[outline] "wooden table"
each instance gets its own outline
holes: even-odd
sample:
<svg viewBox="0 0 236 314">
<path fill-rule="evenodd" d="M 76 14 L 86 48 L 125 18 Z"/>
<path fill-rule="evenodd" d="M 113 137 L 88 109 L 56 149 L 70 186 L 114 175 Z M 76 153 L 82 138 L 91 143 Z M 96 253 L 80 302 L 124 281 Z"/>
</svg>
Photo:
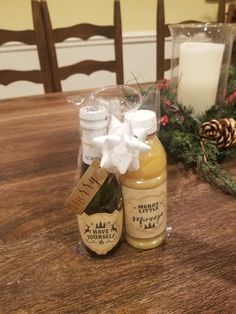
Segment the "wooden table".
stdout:
<svg viewBox="0 0 236 314">
<path fill-rule="evenodd" d="M 113 257 L 103 260 L 90 260 L 77 252 L 78 234 L 76 215 L 62 207 L 72 188 L 77 162 L 78 140 L 77 115 L 73 108 L 67 101 L 66 94 L 53 94 L 55 95 L 20 98 L 0 102 L 0 283 L 0 314 L 53 313 L 156 313 L 166 314 L 191 313 L 236 313 L 236 287 L 235 283 L 236 263 L 236 199 L 221 192 L 212 190 L 208 184 L 199 181 L 195 175 L 187 171 L 179 164 L 168 165 L 168 223 L 173 230 L 165 245 L 149 251 L 138 251 L 124 243 Z M 228 165 L 236 176 L 236 165 L 235 160 Z M 81 96 L 89 91 L 80 91 Z"/>
</svg>

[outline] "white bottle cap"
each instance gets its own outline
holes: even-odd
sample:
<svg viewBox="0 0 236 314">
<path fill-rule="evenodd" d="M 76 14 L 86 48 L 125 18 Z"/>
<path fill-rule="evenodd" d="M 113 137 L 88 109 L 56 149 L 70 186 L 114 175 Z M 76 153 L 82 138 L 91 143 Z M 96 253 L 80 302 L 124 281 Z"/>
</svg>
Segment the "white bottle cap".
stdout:
<svg viewBox="0 0 236 314">
<path fill-rule="evenodd" d="M 129 121 L 130 122 L 133 129 L 145 129 L 147 133 L 148 134 L 152 134 L 156 132 L 157 130 L 157 121 L 156 114 L 154 111 L 148 110 L 133 110 L 135 111 L 130 111 L 126 113 L 125 112 L 124 119 L 125 121 Z"/>
<path fill-rule="evenodd" d="M 89 165 L 96 158 L 101 158 L 101 152 L 94 146 L 92 142 L 94 137 L 106 135 L 108 122 L 107 115 L 107 111 L 105 107 L 101 106 L 86 106 L 81 108 L 79 113 L 80 121 L 80 125 L 82 136 L 81 138 L 83 145 L 82 161 Z"/>
<path fill-rule="evenodd" d="M 80 124 L 81 128 L 86 129 L 94 130 L 106 127 L 108 123 L 107 115 L 107 111 L 105 107 L 101 106 L 86 106 L 81 108 L 79 114 L 80 120 Z"/>
</svg>

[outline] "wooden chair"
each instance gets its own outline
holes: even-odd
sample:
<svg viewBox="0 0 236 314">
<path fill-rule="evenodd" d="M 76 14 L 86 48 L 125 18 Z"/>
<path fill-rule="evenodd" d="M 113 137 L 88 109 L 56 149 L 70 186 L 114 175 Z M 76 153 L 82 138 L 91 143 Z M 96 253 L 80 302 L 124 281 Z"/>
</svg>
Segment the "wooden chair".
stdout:
<svg viewBox="0 0 236 314">
<path fill-rule="evenodd" d="M 166 59 L 165 56 L 165 38 L 170 37 L 170 33 L 168 25 L 165 21 L 165 15 L 164 0 L 157 0 L 157 9 L 156 32 L 156 66 L 157 80 L 160 80 L 164 78 L 164 73 L 170 69 L 170 59 Z M 217 21 L 220 23 L 224 22 L 225 16 L 225 0 L 219 0 L 218 9 L 218 14 Z M 190 20 L 186 20 L 178 23 L 203 23 L 202 21 Z"/>
<path fill-rule="evenodd" d="M 218 5 L 217 20 L 218 23 L 224 23 L 226 18 L 226 12 L 225 8 L 226 4 L 225 5 L 225 0 L 218 0 Z"/>
<path fill-rule="evenodd" d="M 236 23 L 236 5 L 234 4 L 230 4 L 227 11 L 226 16 L 226 22 L 229 23 Z M 232 50 L 231 59 L 231 65 L 235 67 L 236 65 L 236 40 L 234 39 Z"/>
<path fill-rule="evenodd" d="M 236 5 L 234 4 L 230 4 L 228 8 L 228 10 L 226 14 L 226 22 L 229 23 L 236 23 Z"/>
<path fill-rule="evenodd" d="M 6 86 L 12 82 L 21 81 L 27 81 L 36 83 L 43 84 L 45 92 L 52 92 L 53 88 L 51 76 L 50 71 L 50 66 L 49 59 L 46 47 L 46 40 L 42 20 L 40 7 L 39 2 L 35 0 L 31 0 L 33 21 L 34 26 L 34 30 L 22 30 L 18 31 L 10 30 L 0 29 L 0 45 L 10 42 L 21 42 L 28 45 L 36 45 L 37 47 L 38 54 L 40 66 L 40 69 L 36 70 L 12 70 L 8 69 L 0 70 L 0 84 Z"/>
<path fill-rule="evenodd" d="M 124 84 L 123 63 L 122 34 L 120 4 L 119 0 L 114 0 L 114 21 L 113 25 L 99 26 L 87 23 L 83 23 L 68 27 L 53 29 L 46 0 L 42 0 L 41 3 L 48 45 L 49 52 L 54 85 L 54 91 L 57 92 L 62 90 L 61 81 L 69 77 L 74 74 L 82 73 L 88 75 L 97 71 L 104 70 L 116 73 L 116 84 Z M 66 66 L 59 66 L 57 56 L 55 44 L 63 41 L 69 38 L 79 38 L 83 40 L 87 40 L 93 36 L 101 36 L 114 40 L 115 59 L 107 61 L 89 60 L 84 60 L 77 63 Z"/>
</svg>

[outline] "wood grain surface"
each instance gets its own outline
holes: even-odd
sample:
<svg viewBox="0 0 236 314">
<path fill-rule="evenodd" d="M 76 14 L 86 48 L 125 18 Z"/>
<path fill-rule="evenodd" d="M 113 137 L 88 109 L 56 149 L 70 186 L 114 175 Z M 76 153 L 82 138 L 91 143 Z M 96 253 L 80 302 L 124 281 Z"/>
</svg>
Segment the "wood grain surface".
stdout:
<svg viewBox="0 0 236 314">
<path fill-rule="evenodd" d="M 77 113 L 67 101 L 67 94 L 57 94 L 13 99 L 0 102 L 0 314 L 48 313 L 148 313 L 174 314 L 185 313 L 236 313 L 236 199 L 213 189 L 207 184 L 198 180 L 195 174 L 184 169 L 181 164 L 168 163 L 168 225 L 172 227 L 172 232 L 164 245 L 150 251 L 139 251 L 129 246 L 123 240 L 119 249 L 113 257 L 101 260 L 92 260 L 80 254 L 77 244 L 79 240 L 76 215 L 62 207 L 71 191 L 77 164 L 77 154 L 79 145 Z M 236 177 L 236 160 L 230 160 L 227 165 Z M 79 91 L 77 95 L 85 95 L 90 91 Z"/>
</svg>

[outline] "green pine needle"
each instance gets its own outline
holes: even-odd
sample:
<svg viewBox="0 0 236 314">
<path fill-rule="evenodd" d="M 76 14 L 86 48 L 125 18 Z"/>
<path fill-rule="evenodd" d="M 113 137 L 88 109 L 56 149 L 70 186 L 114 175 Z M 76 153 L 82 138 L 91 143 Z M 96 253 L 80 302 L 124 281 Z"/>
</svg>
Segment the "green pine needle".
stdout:
<svg viewBox="0 0 236 314">
<path fill-rule="evenodd" d="M 199 135 L 199 129 L 202 123 L 211 119 L 232 118 L 236 119 L 236 69 L 231 69 L 226 94 L 226 100 L 224 106 L 215 105 L 201 116 L 196 116 L 190 108 L 183 106 L 177 102 L 175 95 L 164 81 L 157 86 L 160 90 L 161 96 L 161 116 L 169 121 L 162 125 L 162 118 L 160 122 L 161 126 L 158 135 L 168 154 L 174 159 L 180 161 L 186 166 L 193 168 L 201 179 L 205 180 L 213 187 L 236 197 L 236 179 L 219 165 L 228 158 L 232 158 L 236 156 L 236 147 L 223 149 L 218 149 L 216 145 L 207 140 L 202 140 Z M 142 93 L 150 93 L 149 89 Z"/>
<path fill-rule="evenodd" d="M 207 182 L 213 187 L 216 189 L 220 189 L 225 192 L 234 196 L 236 196 L 236 180 L 234 180 L 229 172 L 221 168 L 218 164 L 210 163 L 198 162 L 196 168 L 200 178 L 204 179 Z"/>
</svg>

